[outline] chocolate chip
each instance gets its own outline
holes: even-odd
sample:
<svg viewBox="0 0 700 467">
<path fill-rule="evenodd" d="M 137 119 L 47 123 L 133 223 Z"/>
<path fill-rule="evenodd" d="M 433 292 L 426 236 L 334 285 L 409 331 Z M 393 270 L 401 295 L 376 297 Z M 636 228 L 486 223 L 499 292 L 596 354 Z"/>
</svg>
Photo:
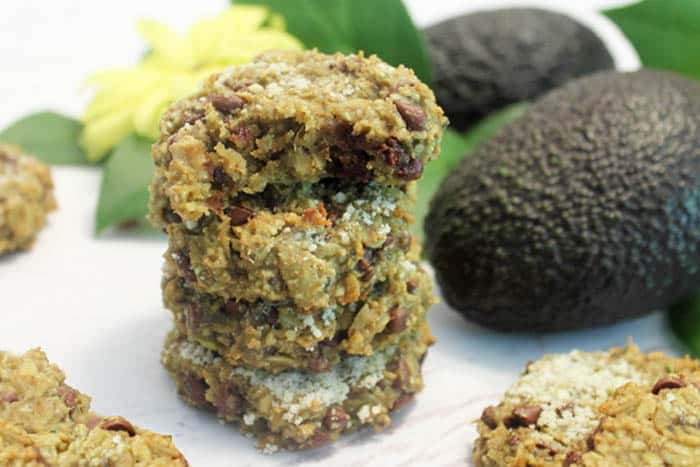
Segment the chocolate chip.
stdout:
<svg viewBox="0 0 700 467">
<path fill-rule="evenodd" d="M 404 180 L 415 180 L 421 177 L 423 169 L 423 164 L 419 159 L 415 159 L 409 156 L 401 144 L 395 138 L 391 138 L 379 148 L 384 157 L 386 164 L 393 168 L 397 177 Z"/>
<path fill-rule="evenodd" d="M 77 405 L 78 393 L 75 389 L 65 384 L 61 384 L 57 389 L 57 394 L 62 397 L 66 406 L 70 408 L 74 408 Z"/>
<path fill-rule="evenodd" d="M 219 190 L 233 185 L 233 179 L 227 174 L 222 166 L 215 166 L 212 171 L 212 188 Z"/>
<path fill-rule="evenodd" d="M 227 420 L 231 420 L 240 415 L 242 408 L 242 403 L 240 395 L 227 384 L 222 384 L 218 389 L 216 396 L 215 403 L 218 414 L 223 418 Z"/>
<path fill-rule="evenodd" d="M 411 402 L 414 398 L 414 394 L 410 393 L 403 393 L 394 403 L 392 406 L 391 410 L 394 411 L 399 409 L 405 406 Z"/>
<path fill-rule="evenodd" d="M 349 415 L 344 411 L 342 407 L 338 406 L 334 406 L 329 408 L 324 417 L 322 423 L 325 429 L 338 432 L 343 431 L 346 427 L 350 419 Z"/>
<path fill-rule="evenodd" d="M 181 223 L 182 221 L 181 217 L 176 213 L 169 207 L 165 207 L 162 211 L 162 216 L 166 222 L 170 224 L 175 223 Z"/>
<path fill-rule="evenodd" d="M 408 293 L 412 293 L 416 290 L 418 286 L 418 282 L 414 279 L 412 279 L 406 282 L 406 289 Z"/>
<path fill-rule="evenodd" d="M 240 108 L 244 106 L 245 101 L 239 97 L 235 95 L 229 95 L 215 94 L 210 97 L 212 105 L 219 111 L 224 112 L 231 112 Z"/>
<path fill-rule="evenodd" d="M 418 131 L 425 129 L 426 115 L 422 108 L 414 104 L 400 100 L 396 100 L 394 103 L 399 113 L 410 130 Z"/>
<path fill-rule="evenodd" d="M 12 403 L 15 402 L 19 401 L 19 397 L 15 391 L 6 391 L 4 392 L 0 392 L 0 402 Z"/>
<path fill-rule="evenodd" d="M 359 259 L 356 265 L 357 269 L 361 271 L 367 271 L 371 266 L 371 264 L 364 257 Z"/>
<path fill-rule="evenodd" d="M 244 207 L 236 206 L 231 206 L 224 211 L 226 215 L 230 218 L 230 224 L 233 226 L 240 226 L 245 224 L 257 214 L 253 211 Z"/>
<path fill-rule="evenodd" d="M 549 455 L 552 456 L 556 455 L 558 451 L 555 449 L 541 442 L 537 442 L 539 443 L 536 443 L 535 447 L 542 450 L 547 450 Z"/>
<path fill-rule="evenodd" d="M 223 307 L 223 311 L 228 314 L 233 315 L 237 314 L 240 310 L 240 305 L 238 301 L 233 299 L 228 299 L 230 300 L 227 300 Z"/>
<path fill-rule="evenodd" d="M 99 427 L 105 430 L 112 431 L 124 431 L 128 433 L 130 437 L 136 436 L 136 432 L 132 424 L 122 417 L 118 416 L 105 418 L 100 424 Z"/>
<path fill-rule="evenodd" d="M 395 307 L 390 310 L 390 320 L 388 326 L 390 333 L 395 334 L 399 333 L 406 329 L 407 321 L 411 313 L 409 309 L 399 307 Z"/>
<path fill-rule="evenodd" d="M 368 150 L 370 146 L 364 135 L 357 135 L 353 134 L 353 125 L 345 123 L 335 123 L 327 130 L 332 140 L 332 144 L 338 148 L 345 151 Z"/>
<path fill-rule="evenodd" d="M 183 250 L 177 253 L 173 253 L 173 257 L 177 265 L 181 275 L 188 281 L 193 282 L 197 279 L 196 278 L 191 268 L 190 259 L 187 252 Z"/>
<path fill-rule="evenodd" d="M 481 415 L 480 420 L 489 428 L 493 430 L 498 426 L 498 422 L 496 418 L 496 409 L 492 406 L 487 406 L 483 411 Z"/>
<path fill-rule="evenodd" d="M 400 178 L 406 180 L 416 180 L 421 177 L 423 170 L 423 163 L 418 159 L 411 159 L 407 165 L 400 167 L 396 171 L 396 175 Z"/>
<path fill-rule="evenodd" d="M 207 385 L 203 379 L 187 373 L 182 379 L 182 383 L 181 394 L 184 399 L 195 406 L 201 407 L 207 405 L 206 395 Z"/>
<path fill-rule="evenodd" d="M 505 424 L 510 428 L 522 426 L 526 427 L 535 424 L 539 418 L 542 409 L 538 406 L 532 406 L 524 405 L 522 406 L 518 406 L 513 409 L 512 415 L 508 417 Z"/>
<path fill-rule="evenodd" d="M 583 464 L 582 463 L 582 456 L 578 453 L 574 451 L 569 451 L 566 455 L 566 456 L 563 462 L 562 467 L 569 467 L 574 464 L 579 465 Z"/>
<path fill-rule="evenodd" d="M 657 395 L 661 390 L 666 389 L 675 389 L 684 387 L 688 384 L 685 381 L 677 377 L 671 376 L 667 376 L 659 379 L 655 384 L 652 389 L 652 394 Z"/>
<path fill-rule="evenodd" d="M 375 270 L 374 266 L 365 258 L 360 258 L 357 263 L 357 269 L 363 272 L 362 276 L 359 278 L 363 281 L 369 281 L 373 277 Z"/>
<path fill-rule="evenodd" d="M 380 150 L 384 155 L 385 161 L 389 166 L 393 167 L 397 167 L 402 164 L 406 164 L 409 158 L 403 148 L 396 139 L 391 138 L 385 143 L 381 146 Z"/>
</svg>

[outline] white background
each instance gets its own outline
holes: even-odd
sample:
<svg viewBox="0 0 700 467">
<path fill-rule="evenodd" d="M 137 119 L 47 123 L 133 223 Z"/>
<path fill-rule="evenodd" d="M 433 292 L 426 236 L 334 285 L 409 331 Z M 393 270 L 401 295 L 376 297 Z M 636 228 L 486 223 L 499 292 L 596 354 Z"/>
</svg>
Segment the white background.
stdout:
<svg viewBox="0 0 700 467">
<path fill-rule="evenodd" d="M 659 349 L 676 351 L 662 313 L 608 328 L 548 336 L 501 336 L 468 323 L 441 304 L 431 311 L 431 324 L 439 342 L 431 351 L 425 366 L 426 389 L 383 435 L 363 432 L 334 445 L 311 452 L 262 456 L 235 428 L 218 424 L 215 417 L 187 407 L 177 399 L 173 383 L 157 362 L 162 342 L 171 320 L 161 306 L 159 284 L 164 238 L 122 234 L 93 238 L 93 219 L 100 174 L 94 169 L 54 168 L 59 207 L 32 252 L 0 258 L 0 348 L 21 351 L 40 345 L 68 374 L 68 382 L 93 397 L 93 408 L 105 414 L 120 414 L 145 427 L 172 435 L 193 466 L 298 465 L 466 465 L 476 432 L 471 424 L 486 404 L 495 403 L 528 360 L 538 358 L 544 352 L 567 351 L 575 347 L 593 350 L 621 344 L 631 335 L 644 350 Z M 27 112 L 50 108 L 78 116 L 88 97 L 80 85 L 88 74 L 99 69 L 133 63 L 144 49 L 134 27 L 135 19 L 148 16 L 184 28 L 196 17 L 215 14 L 227 4 L 223 1 L 124 0 L 94 1 L 3 0 L 0 21 L 0 129 Z M 637 58 L 614 25 L 592 11 L 598 7 L 625 2 L 553 0 L 518 4 L 542 5 L 570 12 L 599 32 L 607 41 L 622 69 L 636 68 Z M 421 27 L 451 15 L 479 8 L 515 4 L 511 1 L 408 0 L 408 6 Z"/>
</svg>

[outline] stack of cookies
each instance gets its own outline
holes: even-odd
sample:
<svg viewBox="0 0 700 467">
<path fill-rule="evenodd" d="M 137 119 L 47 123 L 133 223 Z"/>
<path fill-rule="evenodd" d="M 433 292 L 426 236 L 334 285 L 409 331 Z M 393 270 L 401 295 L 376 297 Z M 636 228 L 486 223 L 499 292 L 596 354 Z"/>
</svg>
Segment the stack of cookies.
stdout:
<svg viewBox="0 0 700 467">
<path fill-rule="evenodd" d="M 161 361 L 176 380 L 180 395 L 193 406 L 213 408 L 223 420 L 238 423 L 243 431 L 256 436 L 262 450 L 312 448 L 368 424 L 378 428 L 390 423 L 389 413 L 407 403 L 422 386 L 420 366 L 432 337 L 426 324 L 426 310 L 434 301 L 429 278 L 419 265 L 419 246 L 409 231 L 415 199 L 415 180 L 421 176 L 424 163 L 437 156 L 445 119 L 431 92 L 409 69 L 392 67 L 375 57 L 332 55 L 310 52 L 269 52 L 251 63 L 208 78 L 199 94 L 173 105 L 162 119 L 160 139 L 153 151 L 156 169 L 151 191 L 150 218 L 170 238 L 163 278 L 163 301 L 175 318 L 175 329 L 169 334 Z"/>
</svg>

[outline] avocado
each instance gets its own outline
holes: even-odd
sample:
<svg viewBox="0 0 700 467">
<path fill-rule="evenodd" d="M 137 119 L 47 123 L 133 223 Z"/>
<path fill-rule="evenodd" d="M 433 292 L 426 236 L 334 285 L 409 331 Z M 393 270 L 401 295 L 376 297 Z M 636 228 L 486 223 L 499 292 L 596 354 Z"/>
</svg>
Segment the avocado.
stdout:
<svg viewBox="0 0 700 467">
<path fill-rule="evenodd" d="M 470 319 L 488 327 L 509 331 L 554 331 L 608 324 L 663 308 L 691 293 L 700 283 L 700 84 L 668 72 L 644 70 L 632 73 L 603 72 L 575 80 L 535 101 L 527 110 L 464 160 L 444 181 L 432 202 L 425 224 L 427 253 L 447 303 Z"/>
<path fill-rule="evenodd" d="M 526 8 L 511 8 L 472 13 L 441 22 L 424 30 L 433 66 L 433 88 L 439 103 L 445 111 L 453 127 L 464 130 L 488 114 L 509 104 L 532 99 L 574 78 L 594 72 L 614 68 L 614 61 L 601 39 L 586 27 L 565 15 L 545 10 Z"/>
</svg>

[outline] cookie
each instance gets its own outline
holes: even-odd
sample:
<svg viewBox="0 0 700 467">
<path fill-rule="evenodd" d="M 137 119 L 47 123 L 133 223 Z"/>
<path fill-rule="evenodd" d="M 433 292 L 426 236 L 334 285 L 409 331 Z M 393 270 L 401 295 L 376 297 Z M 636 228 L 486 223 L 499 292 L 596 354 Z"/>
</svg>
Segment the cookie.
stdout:
<svg viewBox="0 0 700 467">
<path fill-rule="evenodd" d="M 148 217 L 169 236 L 162 282 L 164 304 L 175 316 L 175 329 L 169 336 L 161 361 L 174 378 L 181 396 L 194 406 L 214 409 L 223 420 L 238 424 L 244 432 L 256 437 L 262 450 L 311 448 L 336 439 L 342 434 L 368 424 L 379 428 L 389 422 L 389 413 L 404 404 L 421 388 L 420 362 L 431 339 L 424 314 L 434 301 L 430 279 L 419 266 L 420 246 L 410 233 L 415 203 L 415 180 L 421 176 L 424 164 L 436 157 L 446 121 L 430 90 L 408 69 L 391 67 L 375 57 L 308 52 L 267 52 L 253 62 L 208 78 L 199 94 L 174 104 L 162 120 L 160 140 L 153 146 L 154 170 Z"/>
<path fill-rule="evenodd" d="M 173 330 L 168 337 L 162 357 L 162 363 L 175 378 L 181 398 L 193 406 L 212 409 L 224 421 L 237 424 L 243 432 L 256 438 L 259 448 L 266 452 L 273 452 L 280 448 L 293 450 L 316 447 L 338 439 L 340 435 L 369 425 L 378 430 L 390 423 L 390 414 L 411 401 L 423 385 L 420 368 L 428 346 L 434 341 L 425 322 L 416 331 L 406 335 L 397 343 L 371 355 L 346 357 L 330 371 L 319 373 L 297 370 L 289 370 L 275 374 L 249 367 L 228 365 L 218 354 L 187 340 Z"/>
<path fill-rule="evenodd" d="M 53 183 L 49 167 L 35 159 L 22 153 L 18 148 L 10 146 L 0 145 L 0 255 L 11 252 L 30 248 L 34 241 L 38 232 L 44 227 L 48 213 L 56 209 L 57 205 L 53 193 Z"/>
<path fill-rule="evenodd" d="M 476 466 L 514 466 L 527 465 L 552 466 L 696 465 L 700 455 L 700 362 L 689 358 L 673 358 L 657 352 L 646 354 L 631 344 L 626 348 L 614 348 L 607 352 L 573 352 L 561 355 L 550 355 L 530 364 L 517 382 L 506 393 L 503 401 L 498 406 L 486 407 L 477 423 L 480 436 L 474 446 L 473 459 Z"/>
<path fill-rule="evenodd" d="M 268 197 L 258 196 L 240 200 L 235 209 L 212 215 L 201 225 L 189 229 L 181 223 L 169 225 L 166 229 L 170 246 L 164 258 L 177 268 L 181 277 L 201 291 L 233 299 L 248 301 L 288 302 L 311 313 L 315 309 L 356 302 L 378 282 L 382 281 L 403 263 L 418 258 L 418 246 L 412 239 L 409 229 L 410 213 L 414 198 L 399 189 L 370 184 L 357 186 L 327 182 L 313 185 L 303 185 L 276 192 Z"/>
<path fill-rule="evenodd" d="M 163 118 L 160 138 L 153 148 L 155 166 L 150 215 L 153 223 L 161 228 L 171 221 L 164 214 L 172 212 L 184 222 L 196 222 L 211 211 L 211 199 L 222 200 L 224 211 L 239 193 L 259 194 L 269 185 L 287 185 L 305 182 L 315 183 L 325 178 L 338 178 L 360 183 L 375 181 L 384 185 L 402 185 L 421 176 L 424 164 L 438 155 L 441 134 L 447 122 L 430 89 L 418 80 L 412 71 L 401 66 L 395 69 L 374 56 L 367 58 L 362 55 L 328 55 L 313 51 L 299 52 L 271 52 L 261 55 L 251 63 L 234 68 L 206 80 L 200 93 L 173 105 Z"/>
<path fill-rule="evenodd" d="M 63 372 L 56 366 L 49 363 L 44 353 L 37 348 L 20 355 L 0 351 L 0 465 L 112 465 L 187 466 L 186 460 L 172 443 L 170 436 L 160 435 L 138 428 L 122 417 L 102 417 L 90 411 L 90 398 L 66 384 Z"/>
<path fill-rule="evenodd" d="M 163 296 L 165 307 L 172 311 L 178 331 L 190 340 L 218 353 L 231 365 L 245 365 L 273 372 L 294 368 L 320 372 L 327 371 L 338 363 L 344 355 L 369 355 L 395 343 L 405 332 L 410 332 L 423 322 L 428 308 L 435 302 L 431 289 L 431 279 L 416 262 L 407 262 L 399 266 L 394 274 L 374 284 L 361 299 L 350 304 L 313 309 L 301 309 L 287 302 L 271 302 L 259 300 L 255 302 L 237 301 L 199 292 L 166 268 L 163 283 Z"/>
</svg>

